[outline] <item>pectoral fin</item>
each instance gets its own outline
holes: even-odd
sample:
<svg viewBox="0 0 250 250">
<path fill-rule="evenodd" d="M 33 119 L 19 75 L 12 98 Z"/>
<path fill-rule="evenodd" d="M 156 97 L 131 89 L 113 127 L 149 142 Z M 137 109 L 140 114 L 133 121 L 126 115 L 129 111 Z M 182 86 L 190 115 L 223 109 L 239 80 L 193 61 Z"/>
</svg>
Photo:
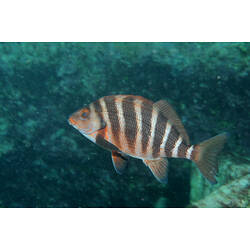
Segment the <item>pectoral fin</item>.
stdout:
<svg viewBox="0 0 250 250">
<path fill-rule="evenodd" d="M 159 182 L 163 183 L 167 183 L 167 178 L 168 170 L 167 165 L 168 167 L 168 162 L 167 158 L 159 158 L 161 159 L 151 160 L 143 160 L 143 161 L 147 167 L 148 166 L 153 174 Z"/>
<path fill-rule="evenodd" d="M 116 151 L 112 151 L 112 161 L 115 169 L 118 174 L 123 174 L 123 173 L 127 166 L 128 159 L 126 158 L 120 153 Z"/>
</svg>

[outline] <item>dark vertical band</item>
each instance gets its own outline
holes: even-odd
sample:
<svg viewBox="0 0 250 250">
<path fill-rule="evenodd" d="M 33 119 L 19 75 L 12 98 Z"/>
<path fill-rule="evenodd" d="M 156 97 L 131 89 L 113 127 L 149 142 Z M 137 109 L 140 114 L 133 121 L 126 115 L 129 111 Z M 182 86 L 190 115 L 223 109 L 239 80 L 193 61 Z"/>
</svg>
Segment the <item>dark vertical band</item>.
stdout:
<svg viewBox="0 0 250 250">
<path fill-rule="evenodd" d="M 141 110 L 142 124 L 142 153 L 145 154 L 147 149 L 148 141 L 149 143 L 149 138 L 151 134 L 151 122 L 153 109 L 153 105 L 148 105 L 148 103 L 144 102 L 143 101 Z"/>
<path fill-rule="evenodd" d="M 188 147 L 187 148 L 186 144 L 182 141 L 178 149 L 178 158 L 186 158 L 186 155 Z"/>
<path fill-rule="evenodd" d="M 122 100 L 122 106 L 123 114 L 125 125 L 125 137 L 126 137 L 129 149 L 133 152 L 135 151 L 135 146 L 137 131 L 137 124 L 135 111 L 134 102 L 134 98 L 130 96 L 126 97 Z"/>
<path fill-rule="evenodd" d="M 110 120 L 112 134 L 116 143 L 117 147 L 120 147 L 120 125 L 118 115 L 118 111 L 115 102 L 115 98 L 114 96 L 110 96 L 108 97 L 104 97 L 104 102 L 105 102 L 108 114 L 109 122 Z"/>
<path fill-rule="evenodd" d="M 99 100 L 98 100 L 94 102 L 93 101 L 94 108 L 96 112 L 96 113 L 100 114 L 98 113 L 102 113 L 102 107 Z"/>
<path fill-rule="evenodd" d="M 100 103 L 100 99 L 92 103 L 91 105 L 93 105 L 95 113 L 96 113 L 99 118 L 100 122 L 99 120 L 100 124 L 99 123 L 100 127 L 100 128 L 104 128 L 106 123 L 105 122 L 103 117 L 103 113 L 101 112 L 103 112 L 102 107 Z"/>
<path fill-rule="evenodd" d="M 160 146 L 163 140 L 164 133 L 166 129 L 167 123 L 167 119 L 159 113 L 158 114 L 155 130 L 153 141 L 153 158 L 155 158 L 159 157 L 160 153 Z"/>
</svg>

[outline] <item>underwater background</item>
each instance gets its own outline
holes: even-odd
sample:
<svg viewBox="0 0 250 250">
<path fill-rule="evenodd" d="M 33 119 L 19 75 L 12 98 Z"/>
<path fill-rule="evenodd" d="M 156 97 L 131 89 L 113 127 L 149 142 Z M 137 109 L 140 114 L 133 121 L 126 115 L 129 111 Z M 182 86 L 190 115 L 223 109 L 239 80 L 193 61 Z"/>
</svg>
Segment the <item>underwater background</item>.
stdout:
<svg viewBox="0 0 250 250">
<path fill-rule="evenodd" d="M 249 207 L 250 191 L 250 43 L 0 43 L 0 207 Z M 169 159 L 169 177 L 167 186 L 157 182 L 149 170 L 140 160 L 130 158 L 129 167 L 124 175 L 118 175 L 113 168 L 110 152 L 106 151 L 89 141 L 67 123 L 67 119 L 71 113 L 103 96 L 115 94 L 130 94 L 143 96 L 155 102 L 163 98 L 171 103 L 181 118 L 193 145 L 225 131 L 230 132 L 230 137 L 219 157 L 219 165 L 218 184 L 212 186 L 200 173 L 196 166 L 190 161 L 182 159 Z"/>
</svg>

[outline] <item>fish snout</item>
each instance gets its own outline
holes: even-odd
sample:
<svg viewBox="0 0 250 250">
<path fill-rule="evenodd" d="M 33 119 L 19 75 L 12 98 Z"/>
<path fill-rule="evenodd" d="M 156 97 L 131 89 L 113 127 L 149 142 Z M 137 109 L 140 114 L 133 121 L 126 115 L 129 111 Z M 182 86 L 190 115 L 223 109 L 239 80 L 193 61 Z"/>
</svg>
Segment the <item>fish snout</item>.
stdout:
<svg viewBox="0 0 250 250">
<path fill-rule="evenodd" d="M 71 117 L 73 116 L 69 117 L 68 121 L 70 125 L 75 126 L 77 125 L 77 122 Z"/>
</svg>

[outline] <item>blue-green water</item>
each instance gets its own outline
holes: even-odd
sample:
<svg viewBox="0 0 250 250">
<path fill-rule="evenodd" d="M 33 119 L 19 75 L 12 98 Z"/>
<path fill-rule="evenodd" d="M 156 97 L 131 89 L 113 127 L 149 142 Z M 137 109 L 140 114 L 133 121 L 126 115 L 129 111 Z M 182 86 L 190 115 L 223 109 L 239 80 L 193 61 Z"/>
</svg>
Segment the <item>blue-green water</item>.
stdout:
<svg viewBox="0 0 250 250">
<path fill-rule="evenodd" d="M 0 43 L 0 207 L 245 207 L 249 207 L 250 159 L 250 115 L 250 43 Z M 164 99 L 170 102 L 181 118 L 190 137 L 192 143 L 197 143 L 225 131 L 230 132 L 231 136 L 220 156 L 218 184 L 214 185 L 209 184 L 190 161 L 179 159 L 170 159 L 169 180 L 167 186 L 158 182 L 140 160 L 130 159 L 129 167 L 124 175 L 118 175 L 113 168 L 110 154 L 89 141 L 67 123 L 68 116 L 77 109 L 103 96 L 114 94 L 130 94 L 143 96 L 153 101 Z"/>
</svg>

